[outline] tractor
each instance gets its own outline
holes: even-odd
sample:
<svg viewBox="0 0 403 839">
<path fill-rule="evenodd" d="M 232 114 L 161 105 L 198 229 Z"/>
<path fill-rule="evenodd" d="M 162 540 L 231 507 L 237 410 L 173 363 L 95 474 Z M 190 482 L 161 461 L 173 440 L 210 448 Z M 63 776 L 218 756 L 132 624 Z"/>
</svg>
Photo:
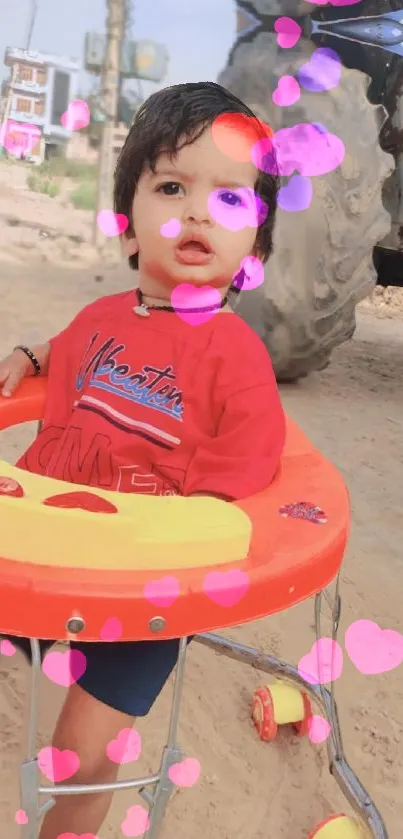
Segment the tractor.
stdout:
<svg viewBox="0 0 403 839">
<path fill-rule="evenodd" d="M 302 211 L 278 210 L 273 253 L 265 267 L 264 284 L 239 296 L 234 308 L 260 336 L 270 352 L 278 381 L 293 381 L 328 366 L 333 349 L 354 335 L 356 305 L 373 292 L 375 285 L 402 285 L 403 259 L 403 0 L 330 0 L 326 5 L 296 0 L 237 0 L 237 35 L 226 64 L 217 81 L 238 95 L 275 131 L 274 139 L 283 128 L 311 125 L 341 139 L 346 151 L 339 165 L 323 175 L 311 177 L 313 188 L 311 205 Z M 315 80 L 315 70 L 308 74 L 318 55 L 327 55 L 340 65 L 337 83 Z M 283 76 L 300 82 L 300 96 L 294 104 L 279 106 L 274 95 Z M 279 36 L 286 17 L 301 27 L 295 44 Z M 285 178 L 280 170 L 282 188 L 290 182 L 290 170 Z"/>
</svg>

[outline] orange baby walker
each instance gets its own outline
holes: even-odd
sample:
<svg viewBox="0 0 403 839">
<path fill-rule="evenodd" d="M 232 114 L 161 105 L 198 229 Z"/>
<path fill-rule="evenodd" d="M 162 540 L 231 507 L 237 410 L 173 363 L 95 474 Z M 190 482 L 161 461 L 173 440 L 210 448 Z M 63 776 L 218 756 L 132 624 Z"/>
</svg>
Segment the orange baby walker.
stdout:
<svg viewBox="0 0 403 839">
<path fill-rule="evenodd" d="M 327 742 L 330 770 L 356 815 L 335 814 L 315 828 L 309 839 L 388 839 L 382 817 L 347 762 L 343 748 L 332 683 L 330 688 L 305 681 L 295 667 L 256 650 L 212 634 L 210 630 L 238 625 L 278 612 L 315 594 L 315 619 L 317 639 L 321 639 L 321 606 L 323 596 L 332 609 L 332 636 L 335 641 L 340 617 L 339 573 L 348 535 L 350 516 L 348 495 L 340 474 L 311 444 L 298 427 L 288 420 L 287 441 L 278 475 L 267 491 L 233 504 L 210 498 L 155 497 L 109 492 L 96 488 L 73 485 L 24 471 L 0 460 L 0 533 L 0 634 L 31 637 L 32 675 L 27 758 L 21 764 L 21 806 L 28 820 L 21 827 L 22 839 L 37 839 L 40 817 L 55 804 L 54 796 L 136 788 L 149 807 L 148 839 L 156 839 L 173 789 L 168 769 L 185 758 L 176 742 L 188 636 L 197 635 L 195 640 L 219 653 L 277 678 L 275 684 L 260 688 L 253 699 L 252 716 L 262 740 L 274 739 L 278 725 L 292 723 L 301 734 L 306 733 L 314 704 L 332 727 Z M 38 692 L 41 669 L 39 639 L 101 641 L 101 629 L 112 615 L 122 624 L 121 641 L 181 638 L 168 736 L 158 772 L 151 776 L 105 785 L 67 785 L 41 786 L 36 749 Z M 25 380 L 11 399 L 0 398 L 0 429 L 44 417 L 46 380 Z M 104 512 L 91 512 L 91 498 L 104 506 Z M 76 509 L 62 502 L 74 493 Z M 332 598 L 325 589 L 334 580 L 336 587 Z"/>
</svg>

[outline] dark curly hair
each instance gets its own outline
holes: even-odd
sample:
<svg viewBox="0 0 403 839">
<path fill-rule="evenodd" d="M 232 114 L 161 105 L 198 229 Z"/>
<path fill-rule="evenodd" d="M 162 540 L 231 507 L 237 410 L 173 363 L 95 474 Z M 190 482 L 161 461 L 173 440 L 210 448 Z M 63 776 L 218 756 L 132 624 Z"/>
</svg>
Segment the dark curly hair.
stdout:
<svg viewBox="0 0 403 839">
<path fill-rule="evenodd" d="M 143 104 L 136 115 L 117 162 L 114 179 L 114 211 L 129 218 L 129 230 L 132 229 L 132 203 L 141 174 L 147 166 L 154 172 L 158 157 L 165 152 L 173 158 L 183 146 L 189 145 L 198 139 L 207 127 L 219 116 L 226 113 L 239 113 L 256 120 L 257 138 L 267 136 L 264 127 L 250 108 L 232 93 L 220 85 L 212 82 L 200 82 L 174 85 L 163 89 L 151 95 Z M 258 228 L 255 247 L 262 255 L 263 262 L 267 261 L 273 249 L 273 233 L 279 184 L 278 176 L 259 171 L 255 185 L 255 191 L 269 207 L 269 212 L 264 222 Z M 138 254 L 129 257 L 130 268 L 138 270 Z M 274 151 L 270 150 L 270 155 L 275 162 Z M 278 171 L 271 162 L 270 170 Z"/>
</svg>

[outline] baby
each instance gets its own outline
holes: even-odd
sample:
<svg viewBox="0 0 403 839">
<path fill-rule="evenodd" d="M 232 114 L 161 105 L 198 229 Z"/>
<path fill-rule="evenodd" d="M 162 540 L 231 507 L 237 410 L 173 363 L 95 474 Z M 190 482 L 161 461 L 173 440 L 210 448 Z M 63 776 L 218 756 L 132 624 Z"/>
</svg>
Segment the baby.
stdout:
<svg viewBox="0 0 403 839">
<path fill-rule="evenodd" d="M 130 220 L 121 242 L 132 269 L 138 270 L 139 288 L 102 298 L 84 308 L 60 334 L 41 346 L 16 348 L 0 365 L 0 386 L 8 397 L 25 375 L 45 375 L 49 378 L 43 429 L 16 465 L 31 472 L 103 489 L 159 495 L 211 495 L 228 501 L 245 498 L 266 488 L 276 474 L 285 439 L 285 420 L 270 359 L 261 339 L 231 309 L 227 300 L 235 278 L 242 276 L 242 263 L 249 255 L 266 262 L 271 252 L 278 185 L 276 177 L 257 169 L 245 150 L 245 130 L 251 144 L 267 136 L 267 130 L 236 96 L 211 82 L 176 85 L 153 94 L 138 111 L 118 161 L 115 176 L 115 211 Z M 87 669 L 78 682 L 70 687 L 52 741 L 55 748 L 75 750 L 81 765 L 71 783 L 112 783 L 119 767 L 107 758 L 106 746 L 124 728 L 132 727 L 136 717 L 147 715 L 177 662 L 179 640 L 168 641 L 70 644 L 87 656 Z M 60 834 L 98 834 L 110 806 L 110 793 L 60 798 L 44 820 L 39 839 L 55 839 Z M 29 639 L 14 640 L 29 656 Z M 51 642 L 40 642 L 43 654 Z"/>
</svg>

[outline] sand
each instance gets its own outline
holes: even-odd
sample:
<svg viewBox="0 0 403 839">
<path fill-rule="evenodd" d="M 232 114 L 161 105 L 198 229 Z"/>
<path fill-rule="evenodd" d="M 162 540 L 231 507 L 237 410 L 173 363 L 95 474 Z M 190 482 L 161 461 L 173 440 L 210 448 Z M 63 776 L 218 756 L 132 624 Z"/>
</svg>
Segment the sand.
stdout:
<svg viewBox="0 0 403 839">
<path fill-rule="evenodd" d="M 360 307 L 354 340 L 335 351 L 330 368 L 295 385 L 281 387 L 285 408 L 320 449 L 340 468 L 351 493 L 353 516 L 352 533 L 341 576 L 343 603 L 340 640 L 352 620 L 371 619 L 383 627 L 403 632 L 402 602 L 403 574 L 402 538 L 403 394 L 402 380 L 403 306 L 393 292 L 393 306 L 379 293 Z M 253 692 L 266 678 L 243 666 L 219 657 L 197 644 L 189 652 L 179 740 L 186 754 L 201 761 L 201 778 L 194 788 L 177 792 L 170 805 L 161 838 L 228 839 L 235 836 L 247 839 L 305 839 L 317 823 L 332 813 L 348 808 L 327 771 L 326 747 L 296 737 L 292 731 L 281 730 L 277 741 L 268 745 L 259 740 L 249 716 Z M 91 220 L 41 196 L 27 196 L 20 168 L 13 176 L 13 206 L 10 212 L 9 185 L 1 173 L 0 200 L 0 290 L 1 310 L 0 357 L 18 340 L 36 341 L 60 329 L 84 305 L 98 296 L 129 287 L 134 278 L 123 265 L 116 267 L 117 257 L 114 250 L 100 267 L 89 245 L 79 245 L 66 237 L 40 235 L 49 227 L 88 237 Z M 362 676 L 345 655 L 344 669 L 336 687 L 347 758 L 383 814 L 391 839 L 400 837 L 403 818 L 403 665 L 388 673 L 375 676 Z M 0 834 L 3 839 L 17 839 L 19 832 L 14 820 L 19 805 L 18 766 L 22 756 L 29 667 L 18 653 L 13 658 L 0 657 Z M 313 600 L 284 613 L 224 633 L 294 663 L 310 650 L 313 640 Z M 143 740 L 143 754 L 138 764 L 122 769 L 121 779 L 157 770 L 164 739 L 172 687 L 169 683 L 148 718 L 138 724 Z M 48 745 L 64 696 L 64 690 L 44 678 L 38 748 Z M 123 836 L 120 826 L 129 806 L 142 802 L 134 792 L 118 793 L 98 839 L 116 839 Z M 32 438 L 36 428 L 27 426 L 1 433 L 0 457 L 13 461 Z M 19 226 L 9 226 L 10 214 L 20 220 Z"/>
</svg>

